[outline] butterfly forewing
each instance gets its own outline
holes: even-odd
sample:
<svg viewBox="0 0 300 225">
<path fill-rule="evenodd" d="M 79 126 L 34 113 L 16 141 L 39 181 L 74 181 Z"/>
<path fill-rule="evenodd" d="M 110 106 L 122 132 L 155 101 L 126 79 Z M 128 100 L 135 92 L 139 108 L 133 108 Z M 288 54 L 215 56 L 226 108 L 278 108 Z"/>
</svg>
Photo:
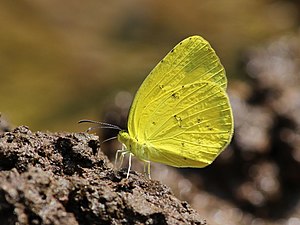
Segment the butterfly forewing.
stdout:
<svg viewBox="0 0 300 225">
<path fill-rule="evenodd" d="M 144 114 L 148 114 L 156 100 L 163 97 L 169 91 L 195 82 L 208 81 L 215 83 L 224 89 L 226 89 L 227 81 L 224 69 L 217 55 L 206 40 L 199 36 L 193 36 L 184 40 L 174 47 L 160 63 L 155 67 L 142 84 L 135 97 L 130 110 L 128 121 L 128 131 L 131 136 L 137 138 L 144 139 L 144 132 L 147 128 L 141 126 L 141 122 L 144 118 L 140 115 Z"/>
</svg>

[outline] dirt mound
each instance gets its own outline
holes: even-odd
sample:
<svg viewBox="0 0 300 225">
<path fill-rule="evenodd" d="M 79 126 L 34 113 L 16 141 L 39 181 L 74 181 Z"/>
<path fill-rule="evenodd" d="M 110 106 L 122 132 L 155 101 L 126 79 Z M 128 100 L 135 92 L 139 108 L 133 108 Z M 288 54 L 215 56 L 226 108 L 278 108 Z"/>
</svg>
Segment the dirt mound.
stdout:
<svg viewBox="0 0 300 225">
<path fill-rule="evenodd" d="M 11 132 L 1 133 L 0 138 L 0 216 L 1 224 L 60 224 L 207 224 L 188 204 L 175 198 L 169 188 L 156 181 L 147 179 L 133 171 L 126 180 L 126 170 L 114 171 L 113 166 L 108 160 L 106 156 L 101 153 L 99 141 L 97 136 L 84 133 L 57 133 L 31 132 L 26 126 L 21 126 Z"/>
</svg>

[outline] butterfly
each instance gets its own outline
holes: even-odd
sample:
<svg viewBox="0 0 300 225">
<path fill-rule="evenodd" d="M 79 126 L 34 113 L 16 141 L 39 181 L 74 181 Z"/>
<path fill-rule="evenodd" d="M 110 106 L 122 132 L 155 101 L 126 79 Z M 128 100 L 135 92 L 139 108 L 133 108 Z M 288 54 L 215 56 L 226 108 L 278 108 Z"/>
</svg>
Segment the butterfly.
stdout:
<svg viewBox="0 0 300 225">
<path fill-rule="evenodd" d="M 131 157 L 134 156 L 144 162 L 144 172 L 150 177 L 150 161 L 157 162 L 176 167 L 185 167 L 202 168 L 212 163 L 215 159 L 227 146 L 230 142 L 233 134 L 233 115 L 229 99 L 226 92 L 227 80 L 224 68 L 215 52 L 208 42 L 200 36 L 191 36 L 182 41 L 173 48 L 158 64 L 150 73 L 142 83 L 135 96 L 129 112 L 127 131 L 121 130 L 116 138 L 122 143 L 122 148 L 116 152 L 116 161 L 123 161 L 124 155 L 129 154 L 129 164 L 127 174 L 128 179 L 131 165 Z"/>
</svg>

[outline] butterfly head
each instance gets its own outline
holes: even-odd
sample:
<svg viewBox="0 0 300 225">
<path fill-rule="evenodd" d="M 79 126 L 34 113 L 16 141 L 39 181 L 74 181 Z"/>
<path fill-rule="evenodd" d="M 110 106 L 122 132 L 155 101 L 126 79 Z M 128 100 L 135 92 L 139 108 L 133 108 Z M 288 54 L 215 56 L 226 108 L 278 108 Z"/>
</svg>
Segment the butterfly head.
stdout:
<svg viewBox="0 0 300 225">
<path fill-rule="evenodd" d="M 129 142 L 130 137 L 128 132 L 124 130 L 121 130 L 118 134 L 118 141 L 119 141 L 127 146 L 128 140 Z"/>
<path fill-rule="evenodd" d="M 125 145 L 127 150 L 134 154 L 136 157 L 138 154 L 138 149 L 140 149 L 140 145 L 136 139 L 131 137 L 129 133 L 127 131 L 123 130 L 121 130 L 118 135 L 118 141 Z"/>
</svg>

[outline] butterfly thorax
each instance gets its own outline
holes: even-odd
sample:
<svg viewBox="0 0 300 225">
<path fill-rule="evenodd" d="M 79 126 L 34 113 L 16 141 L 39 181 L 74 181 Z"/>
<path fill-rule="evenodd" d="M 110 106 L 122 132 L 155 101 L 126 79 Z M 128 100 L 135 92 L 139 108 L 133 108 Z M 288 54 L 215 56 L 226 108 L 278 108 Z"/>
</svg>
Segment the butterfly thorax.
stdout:
<svg viewBox="0 0 300 225">
<path fill-rule="evenodd" d="M 145 160 L 148 161 L 149 159 L 148 154 L 149 156 L 149 146 L 148 146 L 144 143 L 139 142 L 137 139 L 131 137 L 128 132 L 124 131 L 120 131 L 118 135 L 118 139 L 121 143 L 125 145 L 126 149 L 129 152 L 133 154 L 133 155 L 141 160 Z"/>
</svg>

